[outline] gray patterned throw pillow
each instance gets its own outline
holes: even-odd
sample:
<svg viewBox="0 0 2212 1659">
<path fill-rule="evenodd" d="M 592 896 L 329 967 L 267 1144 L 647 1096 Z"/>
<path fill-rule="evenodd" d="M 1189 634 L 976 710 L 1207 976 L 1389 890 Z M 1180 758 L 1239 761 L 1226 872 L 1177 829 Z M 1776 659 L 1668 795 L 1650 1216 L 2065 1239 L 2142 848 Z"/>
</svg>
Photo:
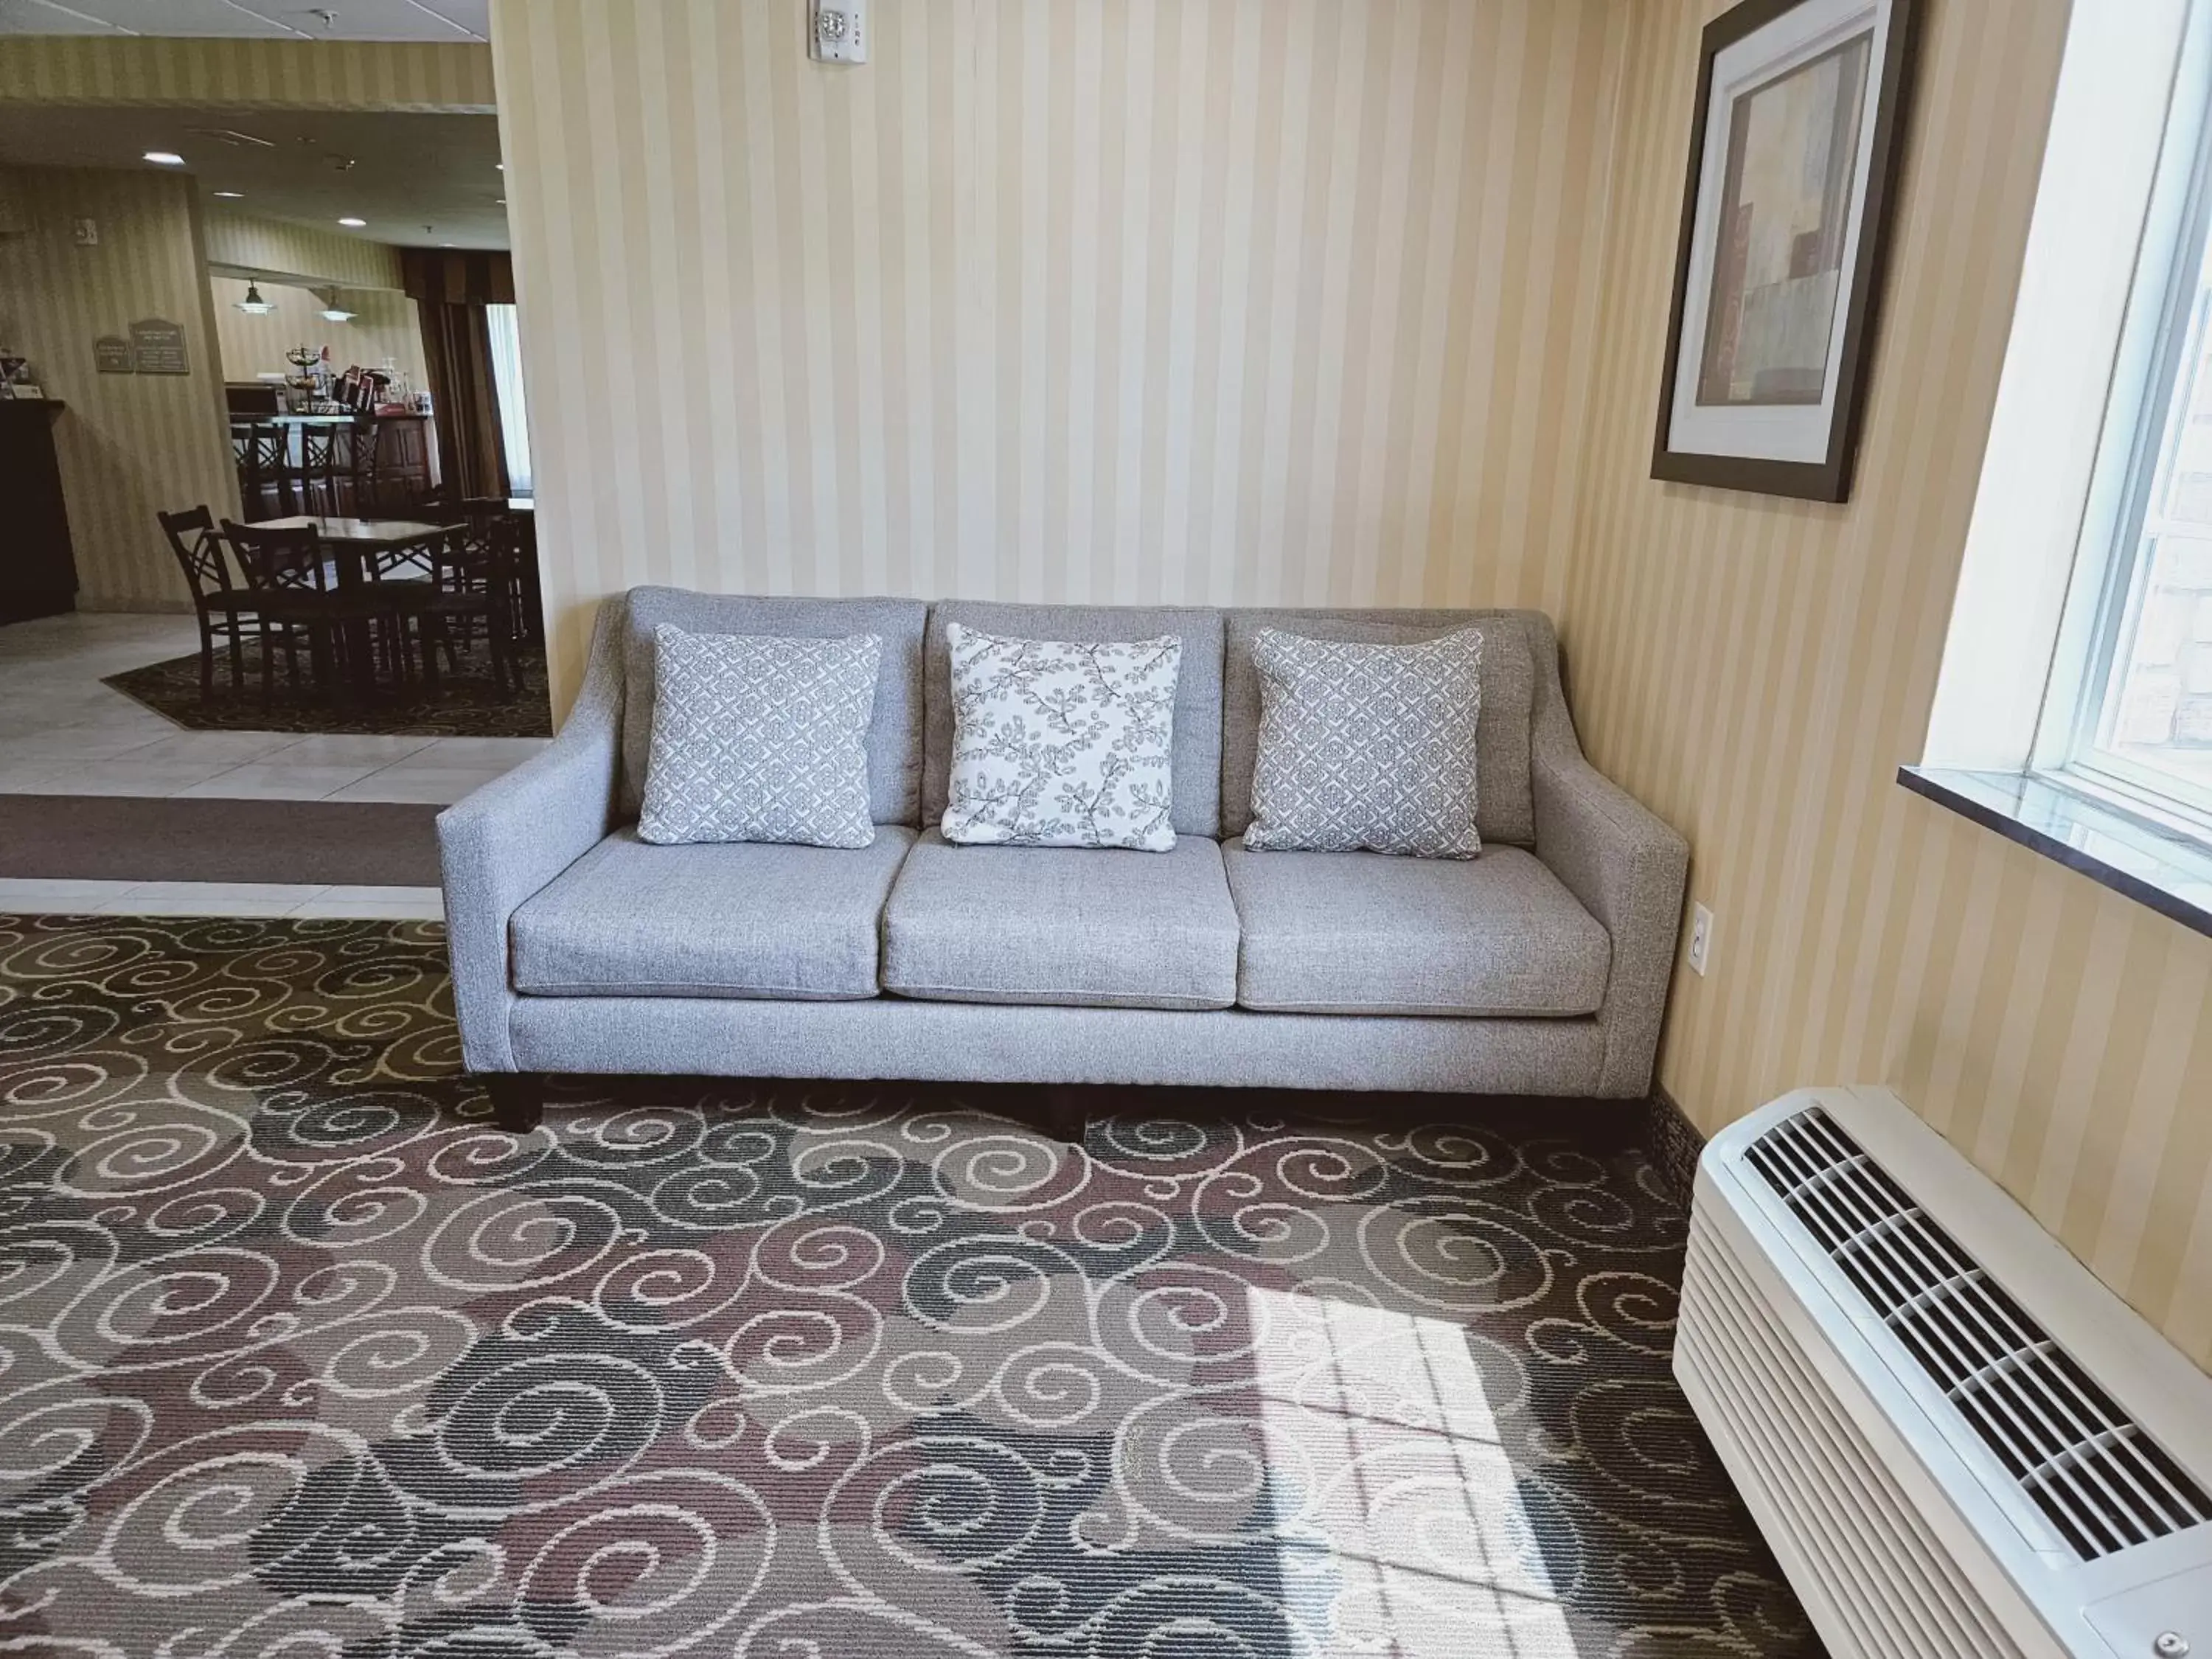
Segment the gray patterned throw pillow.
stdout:
<svg viewBox="0 0 2212 1659">
<path fill-rule="evenodd" d="M 1173 635 L 1137 642 L 1060 642 L 1000 637 L 952 623 L 947 628 L 956 740 L 942 833 L 952 842 L 1170 850 L 1176 841 L 1170 820 L 1172 722 L 1182 644 Z"/>
<path fill-rule="evenodd" d="M 875 700 L 881 641 L 872 634 L 831 639 L 692 634 L 665 623 L 655 630 L 655 701 L 639 836 L 653 843 L 765 842 L 860 848 L 873 841 L 866 741 Z"/>
<path fill-rule="evenodd" d="M 1481 634 L 1470 628 L 1419 644 L 1389 645 L 1311 640 L 1270 629 L 1258 632 L 1252 649 L 1263 701 L 1253 783 L 1253 818 L 1243 842 L 1251 850 L 1365 850 L 1430 858 L 1472 859 L 1481 848 L 1475 825 Z"/>
</svg>

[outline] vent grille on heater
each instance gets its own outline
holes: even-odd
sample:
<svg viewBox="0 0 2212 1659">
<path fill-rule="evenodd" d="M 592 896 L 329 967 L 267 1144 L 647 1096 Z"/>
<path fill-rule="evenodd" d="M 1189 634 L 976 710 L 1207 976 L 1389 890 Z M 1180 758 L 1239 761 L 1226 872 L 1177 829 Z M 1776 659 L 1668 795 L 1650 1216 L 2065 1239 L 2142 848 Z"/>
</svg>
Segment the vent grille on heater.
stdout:
<svg viewBox="0 0 2212 1659">
<path fill-rule="evenodd" d="M 1790 1116 L 1751 1145 L 1747 1157 L 2081 1559 L 2087 1561 L 2212 1520 L 2212 1499 L 1824 1110 L 1814 1106 Z"/>
</svg>

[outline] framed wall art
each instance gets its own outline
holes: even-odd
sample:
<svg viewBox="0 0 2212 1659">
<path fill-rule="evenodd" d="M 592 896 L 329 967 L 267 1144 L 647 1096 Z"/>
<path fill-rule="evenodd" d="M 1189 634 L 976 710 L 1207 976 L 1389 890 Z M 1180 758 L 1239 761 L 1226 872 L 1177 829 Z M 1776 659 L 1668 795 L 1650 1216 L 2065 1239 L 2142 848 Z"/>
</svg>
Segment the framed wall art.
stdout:
<svg viewBox="0 0 2212 1659">
<path fill-rule="evenodd" d="M 1652 468 L 1656 478 L 1828 501 L 1848 499 L 1911 88 L 1917 0 L 1743 0 L 1704 29 Z"/>
</svg>

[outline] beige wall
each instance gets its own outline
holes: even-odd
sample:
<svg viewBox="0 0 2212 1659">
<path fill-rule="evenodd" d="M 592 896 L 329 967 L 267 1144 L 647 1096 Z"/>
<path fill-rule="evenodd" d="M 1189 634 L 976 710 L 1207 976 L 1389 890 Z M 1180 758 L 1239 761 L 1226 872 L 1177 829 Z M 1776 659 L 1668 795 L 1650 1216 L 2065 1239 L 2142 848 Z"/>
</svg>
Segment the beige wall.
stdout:
<svg viewBox="0 0 2212 1659">
<path fill-rule="evenodd" d="M 263 298 L 277 307 L 267 314 L 249 314 L 235 309 L 248 289 L 246 281 L 216 276 L 210 279 L 224 379 L 247 381 L 265 372 L 290 373 L 283 353 L 295 345 L 328 346 L 337 370 L 352 364 L 376 369 L 392 356 L 417 389 L 426 383 L 422 343 L 416 303 L 396 291 L 374 289 L 347 290 L 339 294 L 343 307 L 356 313 L 351 322 L 334 323 L 322 319 L 323 300 L 307 290 L 270 282 L 259 284 Z"/>
<path fill-rule="evenodd" d="M 234 211 L 218 204 L 207 211 L 205 230 L 208 257 L 211 263 L 279 277 L 289 276 L 364 288 L 399 289 L 403 283 L 398 249 L 385 243 Z"/>
<path fill-rule="evenodd" d="M 1930 24 L 1857 483 L 1850 505 L 1830 507 L 1652 483 L 1647 476 L 1700 26 L 1718 0 L 1655 0 L 1632 11 L 1621 124 L 1583 517 L 1564 624 L 1582 733 L 1599 763 L 1686 831 L 1694 848 L 1692 889 L 1718 916 L 1711 976 L 1679 975 L 1661 1063 L 1662 1081 L 1707 1131 L 1800 1082 L 1861 1079 L 1888 1081 L 2201 1364 L 2212 1353 L 2212 942 L 1906 793 L 1893 776 L 1920 750 L 2001 364 L 2067 14 L 2062 0 L 1938 0 Z"/>
<path fill-rule="evenodd" d="M 154 514 L 205 502 L 219 513 L 236 510 L 235 483 L 221 408 L 221 378 L 191 180 L 159 173 L 19 169 L 6 184 L 30 228 L 0 238 L 0 337 L 28 356 L 47 393 L 68 404 L 55 428 L 81 586 L 79 604 L 86 608 L 155 608 L 181 605 L 188 596 Z M 155 316 L 184 325 L 191 371 L 187 376 L 97 374 L 92 343 L 100 334 L 128 335 L 131 323 Z M 79 216 L 97 220 L 98 246 L 76 246 L 71 225 Z"/>
<path fill-rule="evenodd" d="M 637 581 L 732 589 L 1198 602 L 1561 602 L 1597 290 L 1596 222 L 1620 40 L 1614 0 L 939 0 L 878 8 L 872 64 L 851 70 L 808 62 L 800 3 L 732 6 L 702 0 L 495 0 L 493 28 L 560 700 L 574 691 L 590 602 Z"/>
<path fill-rule="evenodd" d="M 1921 744 L 2003 347 L 2065 21 L 2063 0 L 1934 0 L 1856 501 L 1839 508 L 1652 483 L 1647 472 L 1700 27 L 1723 0 L 1087 3 L 954 0 L 879 9 L 875 64 L 856 71 L 808 65 L 796 6 L 495 0 L 495 27 L 560 685 L 573 691 L 588 601 L 635 580 L 748 589 L 1130 599 L 1534 603 L 1561 613 L 1580 725 L 1598 761 L 1692 836 L 1694 890 L 1719 915 L 1711 975 L 1680 977 L 1660 1076 L 1707 1131 L 1797 1083 L 1887 1079 L 2201 1364 L 2212 1352 L 2212 943 L 1905 793 L 1893 778 Z"/>
<path fill-rule="evenodd" d="M 74 36 L 14 36 L 0 40 L 0 100 L 92 105 L 184 105 L 327 109 L 408 109 L 489 112 L 495 105 L 489 49 L 472 43 L 331 42 Z"/>
</svg>

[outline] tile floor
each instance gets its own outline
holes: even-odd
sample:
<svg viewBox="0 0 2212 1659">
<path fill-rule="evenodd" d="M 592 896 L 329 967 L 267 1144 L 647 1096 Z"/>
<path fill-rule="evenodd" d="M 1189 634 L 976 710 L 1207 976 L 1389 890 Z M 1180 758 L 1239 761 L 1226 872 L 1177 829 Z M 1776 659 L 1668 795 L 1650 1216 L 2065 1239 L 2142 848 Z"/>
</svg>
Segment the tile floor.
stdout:
<svg viewBox="0 0 2212 1659">
<path fill-rule="evenodd" d="M 384 918 L 396 920 L 443 920 L 441 890 L 434 887 L 288 885 L 284 884 L 78 880 L 0 878 L 0 914 L 285 917 Z"/>
<path fill-rule="evenodd" d="M 80 613 L 0 628 L 0 793 L 362 800 L 443 804 L 456 800 L 543 748 L 543 738 L 450 738 L 186 731 L 100 682 L 107 673 L 197 650 L 196 623 L 186 616 Z"/>
<path fill-rule="evenodd" d="M 317 799 L 444 804 L 457 800 L 542 749 L 546 739 L 187 731 L 100 683 L 103 675 L 198 650 L 197 624 L 190 616 L 78 613 L 0 628 L 0 793 Z M 437 890 L 0 879 L 0 910 L 113 914 L 440 917 Z"/>
</svg>

